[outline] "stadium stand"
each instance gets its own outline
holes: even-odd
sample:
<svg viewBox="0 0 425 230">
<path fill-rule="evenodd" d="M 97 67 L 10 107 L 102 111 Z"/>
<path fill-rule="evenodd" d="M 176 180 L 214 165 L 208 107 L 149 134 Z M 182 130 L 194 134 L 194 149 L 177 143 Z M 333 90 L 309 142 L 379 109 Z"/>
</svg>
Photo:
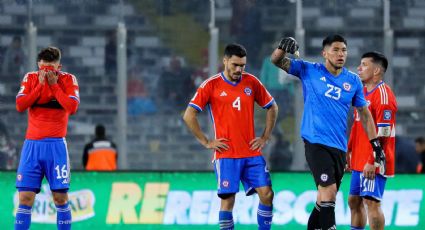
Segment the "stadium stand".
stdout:
<svg viewBox="0 0 425 230">
<path fill-rule="evenodd" d="M 189 98 L 181 103 L 176 110 L 164 112 L 161 108 L 167 104 L 158 94 L 163 86 L 158 83 L 164 68 L 162 60 L 173 55 L 180 55 L 186 62 L 186 67 L 192 70 L 198 67 L 201 59 L 201 51 L 195 53 L 192 48 L 204 46 L 209 40 L 193 41 L 178 45 L 179 38 L 195 33 L 204 34 L 208 31 L 209 9 L 200 1 L 189 0 L 180 7 L 172 7 L 168 13 L 160 3 L 154 2 L 157 10 L 144 11 L 140 2 L 126 0 L 123 9 L 125 22 L 128 29 L 128 57 L 129 71 L 136 71 L 147 90 L 147 96 L 160 108 L 154 113 L 128 117 L 128 136 L 129 170 L 202 170 L 211 169 L 210 152 L 199 145 L 186 128 L 181 119 L 181 113 Z M 80 86 L 81 103 L 79 111 L 70 121 L 67 141 L 73 169 L 81 169 L 81 159 L 84 143 L 91 139 L 91 132 L 96 123 L 104 123 L 113 140 L 117 131 L 116 76 L 112 73 L 105 70 L 105 47 L 108 42 L 108 34 L 115 31 L 121 9 L 115 0 L 89 2 L 67 1 L 65 3 L 34 1 L 33 21 L 38 28 L 37 48 L 53 44 L 62 49 L 64 70 L 75 74 L 78 78 Z M 425 128 L 425 109 L 419 105 L 425 105 L 425 87 L 422 79 L 425 68 L 422 62 L 425 52 L 425 3 L 419 0 L 405 1 L 392 1 L 391 16 L 391 24 L 394 30 L 394 58 L 392 62 L 394 79 L 394 90 L 398 97 L 400 111 L 398 115 L 398 134 L 411 138 L 422 135 Z M 303 17 L 306 34 L 305 55 L 308 60 L 321 61 L 320 53 L 322 39 L 326 34 L 338 32 L 342 33 L 348 38 L 349 50 L 348 68 L 355 72 L 361 55 L 364 51 L 383 49 L 382 10 L 381 1 L 347 1 L 339 0 L 329 1 L 305 0 Z M 290 1 L 269 0 L 256 2 L 260 9 L 261 41 L 259 55 L 263 57 L 270 54 L 270 44 L 280 37 L 286 35 L 294 36 L 295 22 L 295 5 Z M 16 143 L 21 143 L 25 137 L 26 115 L 17 113 L 14 109 L 15 97 L 21 77 L 1 73 L 0 80 L 4 90 L 0 90 L 0 111 L 12 137 Z M 2 55 L 14 35 L 25 37 L 25 25 L 28 17 L 26 5 L 0 3 L 0 51 Z M 217 25 L 220 30 L 221 45 L 233 41 L 238 38 L 232 30 L 232 25 L 235 21 L 230 1 L 217 1 Z M 161 27 L 161 20 L 190 20 L 191 30 L 188 34 L 180 34 L 174 30 Z M 259 63 L 248 63 L 248 71 L 257 74 Z M 336 11 L 335 6 L 347 7 L 349 11 Z M 206 113 L 202 113 L 201 119 L 209 119 Z M 4 57 L 0 55 L 1 64 Z M 253 48 L 247 47 L 248 52 Z"/>
</svg>

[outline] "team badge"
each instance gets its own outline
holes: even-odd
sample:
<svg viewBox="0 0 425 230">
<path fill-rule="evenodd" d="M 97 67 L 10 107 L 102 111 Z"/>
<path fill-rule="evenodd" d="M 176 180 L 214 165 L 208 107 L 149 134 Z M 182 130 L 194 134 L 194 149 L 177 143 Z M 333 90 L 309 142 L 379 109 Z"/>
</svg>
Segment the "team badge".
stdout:
<svg viewBox="0 0 425 230">
<path fill-rule="evenodd" d="M 349 83 L 345 82 L 344 84 L 343 82 L 343 87 L 346 91 L 350 91 L 351 87 L 351 85 Z"/>
<path fill-rule="evenodd" d="M 324 182 L 326 182 L 328 179 L 328 175 L 324 173 L 322 174 L 321 175 L 320 179 Z"/>
<path fill-rule="evenodd" d="M 392 114 L 391 110 L 384 110 L 383 119 L 386 120 L 391 120 Z"/>
<path fill-rule="evenodd" d="M 20 174 L 17 175 L 17 180 L 20 181 L 22 181 L 22 175 Z"/>
<path fill-rule="evenodd" d="M 226 188 L 229 186 L 229 182 L 226 180 L 225 179 L 222 183 L 223 187 L 227 187 Z"/>
<path fill-rule="evenodd" d="M 249 96 L 252 94 L 252 90 L 248 87 L 247 86 L 244 90 L 244 93 Z"/>
</svg>

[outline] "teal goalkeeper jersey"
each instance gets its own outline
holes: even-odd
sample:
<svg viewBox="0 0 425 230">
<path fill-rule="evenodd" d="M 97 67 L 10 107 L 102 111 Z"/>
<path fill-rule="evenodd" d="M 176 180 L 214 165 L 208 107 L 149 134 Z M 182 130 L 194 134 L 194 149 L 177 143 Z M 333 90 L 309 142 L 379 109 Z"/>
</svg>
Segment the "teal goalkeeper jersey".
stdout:
<svg viewBox="0 0 425 230">
<path fill-rule="evenodd" d="M 337 77 L 328 72 L 325 66 L 320 63 L 312 63 L 297 59 L 291 59 L 291 64 L 289 74 L 296 76 L 302 81 L 304 101 L 304 110 L 301 127 L 301 137 L 311 143 L 317 143 L 342 150 L 347 152 L 347 138 L 346 134 L 347 128 L 347 118 L 350 106 L 362 107 L 367 105 L 363 92 L 363 87 L 360 78 L 355 74 L 344 68 Z"/>
</svg>

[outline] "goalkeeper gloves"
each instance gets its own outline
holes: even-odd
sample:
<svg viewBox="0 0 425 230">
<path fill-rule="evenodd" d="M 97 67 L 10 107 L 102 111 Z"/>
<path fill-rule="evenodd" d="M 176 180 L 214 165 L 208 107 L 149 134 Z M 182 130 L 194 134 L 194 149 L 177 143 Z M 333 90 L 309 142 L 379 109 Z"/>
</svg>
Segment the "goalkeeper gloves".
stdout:
<svg viewBox="0 0 425 230">
<path fill-rule="evenodd" d="M 279 44 L 278 49 L 280 49 L 286 52 L 286 53 L 295 54 L 296 51 L 298 51 L 299 47 L 296 40 L 294 38 L 290 37 L 286 37 L 281 40 Z"/>
<path fill-rule="evenodd" d="M 370 141 L 371 145 L 372 145 L 374 157 L 375 159 L 374 163 L 375 167 L 379 167 L 379 173 L 383 175 L 385 174 L 386 167 L 386 163 L 385 154 L 379 142 L 378 138 L 376 138 L 371 140 Z"/>
</svg>

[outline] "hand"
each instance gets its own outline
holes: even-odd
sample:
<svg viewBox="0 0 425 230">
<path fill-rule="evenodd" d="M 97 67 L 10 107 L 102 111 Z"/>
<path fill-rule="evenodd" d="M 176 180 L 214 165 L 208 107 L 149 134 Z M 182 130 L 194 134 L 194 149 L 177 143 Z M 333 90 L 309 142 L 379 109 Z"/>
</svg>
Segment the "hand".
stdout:
<svg viewBox="0 0 425 230">
<path fill-rule="evenodd" d="M 58 75 L 54 72 L 52 71 L 48 71 L 47 73 L 47 77 L 48 83 L 49 85 L 53 85 L 57 83 L 58 79 Z"/>
<path fill-rule="evenodd" d="M 286 52 L 286 53 L 295 54 L 296 51 L 298 51 L 299 47 L 296 40 L 294 38 L 290 37 L 286 37 L 281 40 L 279 44 L 278 49 L 280 49 Z"/>
<path fill-rule="evenodd" d="M 215 139 L 211 141 L 207 141 L 207 142 L 204 146 L 208 149 L 213 149 L 219 152 L 222 152 L 229 149 L 229 147 L 225 142 L 229 141 L 228 139 L 224 138 L 218 138 L 220 139 Z"/>
<path fill-rule="evenodd" d="M 351 172 L 351 153 L 353 152 L 349 151 L 348 151 L 346 155 L 346 159 L 345 170 L 347 172 Z"/>
<path fill-rule="evenodd" d="M 370 142 L 373 148 L 373 152 L 375 160 L 374 165 L 375 167 L 379 167 L 379 173 L 383 175 L 385 174 L 386 168 L 386 160 L 385 153 L 380 145 L 378 138 L 376 138 L 371 140 L 370 141 Z"/>
<path fill-rule="evenodd" d="M 39 84 L 43 85 L 45 82 L 47 72 L 43 70 L 40 70 L 38 73 Z"/>
<path fill-rule="evenodd" d="M 262 137 L 258 137 L 254 138 L 254 139 L 250 141 L 249 146 L 250 144 L 250 149 L 256 151 L 261 151 L 263 147 L 264 147 L 267 142 L 267 139 Z"/>
<path fill-rule="evenodd" d="M 363 172 L 364 177 L 372 180 L 375 178 L 375 173 L 376 169 L 375 165 L 374 165 L 367 163 L 366 164 L 364 167 Z"/>
</svg>

